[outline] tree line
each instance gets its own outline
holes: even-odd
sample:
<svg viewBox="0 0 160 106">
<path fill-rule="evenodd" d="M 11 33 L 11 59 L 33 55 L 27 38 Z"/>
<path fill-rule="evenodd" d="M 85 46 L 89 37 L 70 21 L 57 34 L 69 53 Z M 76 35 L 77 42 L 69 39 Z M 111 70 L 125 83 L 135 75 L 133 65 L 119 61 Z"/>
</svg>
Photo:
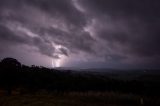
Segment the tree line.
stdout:
<svg viewBox="0 0 160 106">
<path fill-rule="evenodd" d="M 74 91 L 81 92 L 96 91 L 100 92 L 109 91 L 119 92 L 130 93 L 134 93 L 142 95 L 159 95 L 160 93 L 159 88 L 160 90 L 160 86 L 159 82 L 155 82 L 135 80 L 120 80 L 108 78 L 107 76 L 103 76 L 97 75 L 76 73 L 75 72 L 71 70 L 67 70 L 63 71 L 62 70 L 52 69 L 40 66 L 30 66 L 22 65 L 20 62 L 13 58 L 4 58 L 0 63 L 0 89 L 2 89 L 6 90 L 7 94 L 7 95 L 11 95 L 13 90 L 15 89 L 19 89 L 20 94 L 29 93 L 34 93 L 37 91 L 41 90 L 45 90 L 49 92 L 55 92 L 53 91 L 60 92 L 70 92 Z"/>
</svg>

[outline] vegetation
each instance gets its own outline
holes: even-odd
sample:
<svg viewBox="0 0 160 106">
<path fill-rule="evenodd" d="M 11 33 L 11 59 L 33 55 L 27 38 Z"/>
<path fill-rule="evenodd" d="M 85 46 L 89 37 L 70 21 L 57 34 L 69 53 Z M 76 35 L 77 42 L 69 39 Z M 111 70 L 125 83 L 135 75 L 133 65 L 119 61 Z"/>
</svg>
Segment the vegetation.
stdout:
<svg viewBox="0 0 160 106">
<path fill-rule="evenodd" d="M 84 92 L 79 92 L 61 93 L 56 93 L 54 92 L 50 93 L 46 93 L 44 90 L 42 94 L 42 92 L 40 92 L 36 94 L 18 95 L 6 96 L 0 97 L 0 105 L 3 106 L 107 106 L 142 106 L 140 105 L 150 106 L 152 105 L 159 106 L 160 102 L 160 98 L 157 98 L 143 97 L 130 94 L 124 94 L 112 92 Z"/>
<path fill-rule="evenodd" d="M 138 79 L 131 80 L 127 80 L 113 79 L 106 76 L 91 74 L 84 74 L 76 72 L 70 70 L 62 71 L 54 69 L 49 69 L 44 67 L 32 66 L 31 67 L 23 65 L 15 59 L 11 58 L 4 58 L 0 63 L 0 88 L 1 90 L 0 95 L 4 97 L 0 99 L 0 106 L 20 106 L 24 105 L 29 106 L 44 106 L 43 103 L 46 106 L 69 106 L 76 105 L 78 106 L 83 104 L 85 106 L 97 106 L 99 105 L 104 106 L 107 104 L 111 104 L 115 106 L 118 104 L 129 105 L 138 105 L 148 101 L 147 105 L 148 104 L 159 104 L 160 86 L 160 79 L 158 75 L 156 81 L 154 76 L 148 76 L 144 76 Z M 10 96 L 3 96 L 8 95 Z"/>
</svg>

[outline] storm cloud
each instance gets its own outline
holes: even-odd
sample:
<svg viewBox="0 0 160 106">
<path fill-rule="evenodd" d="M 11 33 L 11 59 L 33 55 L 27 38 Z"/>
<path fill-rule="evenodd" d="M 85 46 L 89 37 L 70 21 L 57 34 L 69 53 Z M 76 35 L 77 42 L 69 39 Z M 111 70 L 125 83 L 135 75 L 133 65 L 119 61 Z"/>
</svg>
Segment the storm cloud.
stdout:
<svg viewBox="0 0 160 106">
<path fill-rule="evenodd" d="M 160 49 L 159 44 L 160 38 L 159 34 L 160 16 L 159 9 L 160 11 L 160 2 L 157 0 L 129 0 L 131 1 L 125 0 L 11 0 L 1 0 L 0 7 L 0 50 L 7 55 L 12 49 L 16 49 L 20 46 L 27 50 L 26 46 L 31 48 L 28 54 L 33 53 L 42 55 L 42 59 L 46 58 L 46 55 L 49 58 L 61 59 L 63 55 L 67 58 L 66 62 L 76 61 L 80 61 L 81 66 L 83 67 L 82 63 L 86 61 L 89 66 L 93 66 L 90 64 L 94 62 L 99 66 L 102 62 L 104 67 L 110 66 L 113 67 L 117 67 L 122 64 L 126 67 L 137 64 L 147 67 L 148 66 L 158 67 L 160 64 Z M 7 49 L 3 46 L 6 45 Z M 20 52 L 21 50 L 16 51 Z M 0 57 L 2 57 L 1 53 Z"/>
</svg>

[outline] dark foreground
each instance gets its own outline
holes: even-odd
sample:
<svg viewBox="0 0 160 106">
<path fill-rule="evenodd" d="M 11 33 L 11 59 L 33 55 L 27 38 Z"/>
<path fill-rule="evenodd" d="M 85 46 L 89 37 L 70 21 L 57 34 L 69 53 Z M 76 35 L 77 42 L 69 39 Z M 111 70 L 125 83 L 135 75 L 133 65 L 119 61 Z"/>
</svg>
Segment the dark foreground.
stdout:
<svg viewBox="0 0 160 106">
<path fill-rule="evenodd" d="M 83 71 L 78 72 L 71 70 L 67 70 L 51 69 L 39 66 L 27 66 L 23 65 L 15 59 L 11 58 L 4 58 L 0 63 L 0 106 L 137 106 L 141 105 L 150 106 L 160 106 L 160 70 L 137 70 L 131 71 L 133 70 L 122 71 L 106 70 L 99 73 L 94 70 L 92 72 L 88 71 L 83 72 Z"/>
<path fill-rule="evenodd" d="M 106 92 L 101 93 L 99 92 L 89 92 L 83 93 L 79 92 L 63 93 L 50 93 L 50 94 L 44 91 L 42 91 L 38 93 L 33 95 L 32 94 L 22 95 L 17 95 L 17 94 L 10 96 L 0 96 L 0 106 L 143 106 L 141 105 L 150 106 L 160 106 L 160 98 L 156 98 L 144 97 L 139 96 L 130 94 L 123 94 L 111 92 L 110 93 Z"/>
</svg>

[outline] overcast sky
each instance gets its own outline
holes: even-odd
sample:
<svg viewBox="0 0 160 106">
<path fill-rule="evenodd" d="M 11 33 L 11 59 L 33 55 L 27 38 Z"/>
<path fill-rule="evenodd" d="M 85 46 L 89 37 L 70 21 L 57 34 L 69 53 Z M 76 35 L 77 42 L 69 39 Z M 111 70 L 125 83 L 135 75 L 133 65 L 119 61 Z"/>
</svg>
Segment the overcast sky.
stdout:
<svg viewBox="0 0 160 106">
<path fill-rule="evenodd" d="M 28 65 L 35 64 L 49 67 L 53 66 L 87 68 L 160 68 L 160 0 L 0 0 L 0 59 L 7 57 L 12 57 L 18 59 L 22 63 Z"/>
</svg>

